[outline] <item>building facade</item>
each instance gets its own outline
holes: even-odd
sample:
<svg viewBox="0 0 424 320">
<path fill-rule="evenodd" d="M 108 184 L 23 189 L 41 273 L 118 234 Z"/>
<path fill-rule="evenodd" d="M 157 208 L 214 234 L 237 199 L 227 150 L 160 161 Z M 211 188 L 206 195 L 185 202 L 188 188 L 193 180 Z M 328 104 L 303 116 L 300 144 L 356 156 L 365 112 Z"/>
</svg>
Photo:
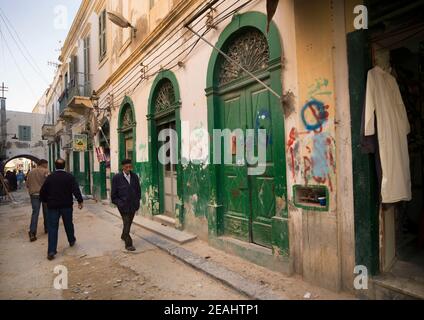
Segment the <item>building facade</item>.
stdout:
<svg viewBox="0 0 424 320">
<path fill-rule="evenodd" d="M 47 158 L 47 145 L 42 136 L 41 128 L 45 120 L 44 114 L 38 114 L 12 111 L 6 110 L 6 129 L 4 149 L 4 156 L 2 160 L 1 171 L 7 163 L 15 159 L 22 158 L 26 158 L 32 161 L 36 161 Z"/>
<path fill-rule="evenodd" d="M 354 28 L 355 8 L 363 2 L 358 0 L 332 1 L 280 0 L 272 22 L 267 26 L 267 1 L 244 1 L 158 0 L 150 1 L 84 0 L 64 44 L 56 77 L 46 96 L 47 118 L 43 131 L 49 145 L 50 162 L 59 157 L 65 158 L 85 193 L 105 202 L 109 199 L 111 177 L 120 170 L 120 162 L 125 158 L 131 158 L 142 185 L 142 215 L 153 219 L 170 222 L 176 228 L 194 233 L 213 245 L 271 269 L 291 274 L 301 274 L 305 280 L 333 290 L 353 290 L 354 269 L 357 264 L 373 265 L 363 252 L 372 252 L 367 242 L 358 252 L 358 234 L 366 234 L 356 211 L 352 156 L 358 156 L 352 142 L 352 134 L 357 135 L 350 119 L 360 112 L 352 109 L 351 66 L 349 59 L 349 36 L 363 32 Z M 256 145 L 233 135 L 236 130 L 244 137 L 250 131 L 266 130 L 264 161 L 261 165 L 238 161 L 237 155 L 251 152 L 258 157 L 260 152 Z M 109 20 L 109 13 L 125 17 L 128 27 L 122 28 Z M 87 138 L 84 151 L 75 151 L 75 140 Z M 178 161 L 163 164 L 159 155 Z M 213 139 L 216 130 L 222 130 L 218 140 Z M 230 163 L 223 162 L 224 156 L 230 156 Z M 248 173 L 260 168 L 261 174 Z"/>
</svg>

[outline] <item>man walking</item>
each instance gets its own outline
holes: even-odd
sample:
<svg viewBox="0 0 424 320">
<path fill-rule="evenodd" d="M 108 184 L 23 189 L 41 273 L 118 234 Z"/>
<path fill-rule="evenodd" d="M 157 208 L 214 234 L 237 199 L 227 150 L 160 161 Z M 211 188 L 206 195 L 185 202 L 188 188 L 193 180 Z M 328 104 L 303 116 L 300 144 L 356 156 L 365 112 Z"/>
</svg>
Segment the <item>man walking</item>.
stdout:
<svg viewBox="0 0 424 320">
<path fill-rule="evenodd" d="M 40 191 L 40 199 L 47 204 L 48 211 L 47 215 L 48 219 L 48 259 L 52 261 L 57 253 L 58 232 L 60 216 L 62 218 L 63 222 L 69 244 L 72 248 L 75 244 L 76 240 L 74 233 L 73 214 L 73 197 L 74 195 L 78 202 L 78 207 L 81 211 L 83 207 L 83 199 L 78 185 L 73 175 L 65 171 L 66 162 L 62 159 L 58 159 L 55 163 L 56 171 L 47 178 Z"/>
<path fill-rule="evenodd" d="M 37 230 L 38 224 L 39 214 L 41 205 L 42 205 L 44 225 L 44 230 L 46 234 L 48 232 L 47 219 L 46 215 L 47 213 L 47 209 L 45 203 L 42 204 L 40 197 L 40 192 L 41 188 L 49 174 L 49 170 L 47 168 L 48 162 L 43 159 L 38 162 L 37 168 L 33 170 L 28 174 L 27 181 L 26 185 L 30 196 L 32 208 L 32 213 L 30 226 L 29 237 L 31 242 L 36 241 Z"/>
<path fill-rule="evenodd" d="M 122 162 L 122 172 L 114 176 L 112 183 L 112 188 L 111 195 L 112 203 L 116 205 L 122 217 L 123 223 L 123 230 L 121 238 L 125 243 L 126 250 L 131 251 L 135 251 L 130 233 L 131 227 L 135 214 L 140 208 L 141 192 L 140 184 L 138 176 L 132 172 L 132 160 L 127 159 Z"/>
</svg>

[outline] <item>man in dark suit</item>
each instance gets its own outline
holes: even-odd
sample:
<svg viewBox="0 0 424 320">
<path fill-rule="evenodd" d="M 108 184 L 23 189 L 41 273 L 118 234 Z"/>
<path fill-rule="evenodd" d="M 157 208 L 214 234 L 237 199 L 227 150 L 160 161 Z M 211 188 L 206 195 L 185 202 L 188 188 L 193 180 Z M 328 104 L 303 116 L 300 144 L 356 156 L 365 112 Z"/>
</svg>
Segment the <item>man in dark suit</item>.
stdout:
<svg viewBox="0 0 424 320">
<path fill-rule="evenodd" d="M 136 212 L 140 209 L 141 192 L 140 183 L 138 176 L 132 172 L 132 160 L 127 159 L 122 162 L 122 171 L 113 177 L 111 195 L 112 203 L 116 205 L 122 217 L 123 223 L 123 230 L 121 238 L 125 243 L 125 248 L 129 251 L 135 251 L 130 233 L 131 226 Z"/>
<path fill-rule="evenodd" d="M 74 233 L 73 214 L 73 197 L 74 195 L 78 202 L 78 207 L 81 211 L 83 207 L 83 199 L 77 182 L 73 175 L 65 171 L 66 162 L 62 159 L 58 159 L 55 163 L 56 171 L 47 178 L 40 190 L 40 198 L 43 203 L 47 203 L 47 207 L 48 211 L 47 215 L 48 225 L 48 259 L 52 261 L 57 253 L 58 232 L 60 216 L 62 218 L 68 241 L 71 247 L 75 246 L 76 240 Z"/>
</svg>

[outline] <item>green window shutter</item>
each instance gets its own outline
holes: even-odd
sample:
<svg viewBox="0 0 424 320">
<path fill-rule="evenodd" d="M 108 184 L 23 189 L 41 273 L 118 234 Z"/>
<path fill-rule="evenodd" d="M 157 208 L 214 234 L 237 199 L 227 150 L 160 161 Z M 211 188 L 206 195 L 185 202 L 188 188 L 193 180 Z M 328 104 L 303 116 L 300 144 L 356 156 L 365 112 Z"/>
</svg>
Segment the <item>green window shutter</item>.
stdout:
<svg viewBox="0 0 424 320">
<path fill-rule="evenodd" d="M 31 141 L 31 127 L 27 126 L 29 127 L 26 127 L 27 131 L 26 134 L 27 140 L 25 141 Z"/>
<path fill-rule="evenodd" d="M 18 129 L 19 140 L 22 141 L 31 141 L 31 127 L 29 126 L 19 126 Z"/>
</svg>

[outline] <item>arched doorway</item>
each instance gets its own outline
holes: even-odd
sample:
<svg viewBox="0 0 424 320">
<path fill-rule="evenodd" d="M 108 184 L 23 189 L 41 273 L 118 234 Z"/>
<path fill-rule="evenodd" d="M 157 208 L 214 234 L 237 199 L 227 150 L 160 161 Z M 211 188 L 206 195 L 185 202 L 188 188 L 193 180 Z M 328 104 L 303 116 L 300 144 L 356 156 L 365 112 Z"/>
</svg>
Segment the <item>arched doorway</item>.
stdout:
<svg viewBox="0 0 424 320">
<path fill-rule="evenodd" d="M 104 200 L 108 199 L 111 189 L 111 178 L 110 180 L 111 172 L 111 165 L 110 158 L 111 154 L 110 145 L 110 125 L 109 121 L 106 117 L 102 122 L 101 129 L 99 136 L 99 146 L 101 150 L 103 158 L 99 165 L 99 186 L 100 199 Z"/>
<path fill-rule="evenodd" d="M 218 236 L 224 235 L 273 249 L 276 255 L 285 256 L 289 255 L 287 196 L 286 180 L 284 118 L 281 101 L 263 86 L 236 65 L 228 61 L 215 50 L 210 59 L 207 79 L 208 117 L 209 132 L 212 137 L 214 129 L 241 130 L 246 137 L 247 129 L 255 130 L 255 155 L 257 155 L 257 134 L 259 129 L 265 129 L 267 134 L 266 145 L 266 171 L 260 175 L 248 175 L 250 164 L 236 162 L 236 151 L 232 151 L 233 163 L 227 165 L 222 158 L 220 164 L 210 165 L 211 181 L 211 202 L 214 202 L 215 217 L 211 218 L 210 233 Z M 253 73 L 276 92 L 282 95 L 282 50 L 280 36 L 275 24 L 271 24 L 269 33 L 266 32 L 267 18 L 263 13 L 249 12 L 235 17 L 222 33 L 216 46 L 222 50 L 249 71 Z M 228 145 L 234 145 L 234 140 L 231 135 Z M 242 153 L 246 155 L 247 149 L 246 144 Z M 209 154 L 213 155 L 213 143 Z"/>
<path fill-rule="evenodd" d="M 149 148 L 152 173 L 152 182 L 155 192 L 153 201 L 156 203 L 152 206 L 154 215 L 165 215 L 173 219 L 177 219 L 181 227 L 183 223 L 183 211 L 180 199 L 182 199 L 182 174 L 180 156 L 181 142 L 180 144 L 181 128 L 180 113 L 181 103 L 178 83 L 174 74 L 169 71 L 163 71 L 158 75 L 153 84 L 149 100 L 149 113 L 148 118 L 149 124 L 150 148 Z M 159 158 L 160 152 L 164 150 L 168 145 L 167 152 L 162 154 L 165 158 L 172 158 L 177 161 L 164 164 Z M 177 137 L 172 137 L 171 132 L 177 133 Z"/>
<path fill-rule="evenodd" d="M 119 145 L 119 167 L 122 160 L 127 159 L 131 159 L 133 162 L 134 169 L 136 164 L 136 126 L 135 113 L 134 106 L 132 101 L 129 97 L 125 97 L 121 105 L 118 123 Z"/>
<path fill-rule="evenodd" d="M 40 159 L 32 155 L 19 155 L 3 161 L 0 165 L 0 171 L 4 176 L 5 172 L 4 172 L 7 165 L 9 163 L 14 160 L 24 158 L 22 159 L 27 159 L 36 164 Z"/>
<path fill-rule="evenodd" d="M 36 166 L 40 159 L 32 155 L 27 155 L 18 155 L 6 160 L 2 161 L 0 164 L 0 171 L 4 179 L 0 184 L 0 197 L 2 197 L 6 194 L 5 187 L 11 192 L 24 189 L 24 183 L 26 174 Z M 16 172 L 12 175 L 13 170 Z M 10 172 L 12 176 L 8 176 Z M 8 165 L 11 164 L 12 166 Z"/>
</svg>

